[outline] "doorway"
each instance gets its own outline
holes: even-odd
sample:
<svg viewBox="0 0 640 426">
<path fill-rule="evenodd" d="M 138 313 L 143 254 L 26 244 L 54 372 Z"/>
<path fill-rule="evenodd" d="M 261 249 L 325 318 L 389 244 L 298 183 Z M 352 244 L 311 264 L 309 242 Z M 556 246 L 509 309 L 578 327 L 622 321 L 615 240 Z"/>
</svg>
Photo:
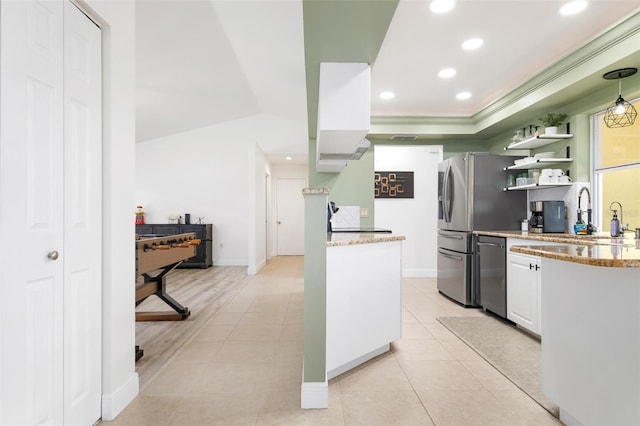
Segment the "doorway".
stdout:
<svg viewBox="0 0 640 426">
<path fill-rule="evenodd" d="M 302 190 L 306 185 L 305 179 L 301 178 L 276 178 L 276 247 L 277 255 L 304 255 L 304 226 L 305 208 Z"/>
</svg>

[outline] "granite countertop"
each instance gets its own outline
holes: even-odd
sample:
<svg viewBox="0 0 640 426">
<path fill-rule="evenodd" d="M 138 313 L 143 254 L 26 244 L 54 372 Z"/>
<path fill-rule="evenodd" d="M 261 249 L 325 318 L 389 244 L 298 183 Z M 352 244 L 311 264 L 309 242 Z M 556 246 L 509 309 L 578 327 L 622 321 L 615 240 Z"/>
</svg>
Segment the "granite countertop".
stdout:
<svg viewBox="0 0 640 426">
<path fill-rule="evenodd" d="M 520 253 L 595 266 L 610 267 L 621 267 L 640 268 L 640 243 L 631 245 L 627 244 L 592 245 L 570 244 L 556 246 L 532 245 L 524 246 L 512 246 L 511 251 Z"/>
<path fill-rule="evenodd" d="M 640 268 L 640 240 L 634 239 L 634 234 L 630 232 L 621 237 L 612 237 L 605 233 L 599 233 L 588 235 L 531 233 L 524 231 L 478 231 L 474 234 L 523 239 L 541 242 L 550 242 L 565 243 L 560 246 L 548 246 L 543 244 L 521 245 L 512 246 L 511 251 L 515 252 L 594 266 L 613 267 L 623 267 Z"/>
<path fill-rule="evenodd" d="M 401 235 L 396 235 L 389 233 L 371 233 L 361 232 L 347 233 L 341 232 L 339 233 L 335 233 L 327 234 L 327 247 L 343 246 L 352 245 L 376 243 L 405 240 L 405 237 Z"/>
</svg>

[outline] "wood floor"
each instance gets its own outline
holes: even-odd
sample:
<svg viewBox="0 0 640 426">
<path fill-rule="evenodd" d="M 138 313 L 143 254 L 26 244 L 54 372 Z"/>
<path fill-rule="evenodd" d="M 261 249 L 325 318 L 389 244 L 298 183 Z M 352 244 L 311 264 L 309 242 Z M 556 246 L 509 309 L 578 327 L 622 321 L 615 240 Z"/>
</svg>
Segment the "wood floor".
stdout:
<svg viewBox="0 0 640 426">
<path fill-rule="evenodd" d="M 178 321 L 136 322 L 136 344 L 144 351 L 144 355 L 136 364 L 136 371 L 139 376 L 141 391 L 148 384 L 177 351 L 184 344 L 217 312 L 236 294 L 244 288 L 251 278 L 246 272 L 246 267 L 236 267 L 228 266 L 222 267 L 214 266 L 207 269 L 176 269 L 167 274 L 167 293 L 182 305 L 189 308 L 191 315 L 187 320 Z M 136 311 L 165 311 L 172 309 L 154 295 L 152 295 L 138 306 Z"/>
</svg>

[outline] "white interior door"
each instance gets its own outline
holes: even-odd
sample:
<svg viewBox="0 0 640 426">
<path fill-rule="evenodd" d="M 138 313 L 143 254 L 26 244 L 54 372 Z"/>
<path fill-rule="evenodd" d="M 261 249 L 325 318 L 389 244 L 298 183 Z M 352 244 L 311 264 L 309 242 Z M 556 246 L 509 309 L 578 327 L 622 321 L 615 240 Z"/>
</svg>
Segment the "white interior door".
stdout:
<svg viewBox="0 0 640 426">
<path fill-rule="evenodd" d="M 306 185 L 305 179 L 299 178 L 276 178 L 276 208 L 277 240 L 277 255 L 304 255 L 304 199 L 302 194 L 302 190 Z"/>
<path fill-rule="evenodd" d="M 0 99 L 0 372 L 0 424 L 93 424 L 100 416 L 100 347 L 101 337 L 100 216 L 86 220 L 86 213 L 100 214 L 99 204 L 95 213 L 92 199 L 101 199 L 101 184 L 94 178 L 101 175 L 100 157 L 94 157 L 101 152 L 100 112 L 92 111 L 96 104 L 86 105 L 75 94 L 87 90 L 87 85 L 74 90 L 75 83 L 64 77 L 66 71 L 81 71 L 89 63 L 81 59 L 85 54 L 77 41 L 84 37 L 72 23 L 68 34 L 64 32 L 65 22 L 77 20 L 77 10 L 67 9 L 68 2 L 2 1 L 0 5 Z M 93 408 L 89 417 L 76 416 L 75 410 L 90 400 Z M 96 243 L 82 240 L 85 229 L 98 230 Z M 101 86 L 100 77 L 92 74 L 93 85 Z M 77 250 L 85 244 L 82 258 L 77 259 Z M 77 40 L 72 42 L 65 40 L 69 36 Z M 99 137 L 88 142 L 97 132 Z M 94 88 L 85 97 L 96 93 Z M 92 341 L 84 340 L 92 334 Z M 91 199 L 84 196 L 92 192 Z"/>
<path fill-rule="evenodd" d="M 101 283 L 102 168 L 101 117 L 101 33 L 99 28 L 68 0 L 65 4 L 64 47 L 64 256 L 64 394 L 64 422 L 70 425 L 90 425 L 100 418 L 101 408 L 101 357 L 102 349 L 101 316 L 102 312 Z"/>
<path fill-rule="evenodd" d="M 62 424 L 63 417 L 62 390 L 63 361 L 62 356 L 62 308 L 63 264 L 60 258 L 54 260 L 53 251 L 63 255 L 63 212 L 61 204 L 63 147 L 62 129 L 63 45 L 63 4 L 59 2 L 0 2 L 1 35 L 0 110 L 0 176 L 1 246 L 0 289 L 1 393 L 0 424 Z"/>
</svg>

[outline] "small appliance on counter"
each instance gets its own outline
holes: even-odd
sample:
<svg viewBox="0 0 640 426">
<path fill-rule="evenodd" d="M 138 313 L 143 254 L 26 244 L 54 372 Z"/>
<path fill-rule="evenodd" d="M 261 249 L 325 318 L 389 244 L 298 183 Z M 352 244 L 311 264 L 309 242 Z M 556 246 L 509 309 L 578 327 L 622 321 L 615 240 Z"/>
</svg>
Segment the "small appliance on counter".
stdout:
<svg viewBox="0 0 640 426">
<path fill-rule="evenodd" d="M 327 232 L 330 233 L 332 232 L 332 216 L 339 211 L 339 207 L 336 206 L 334 202 L 329 202 L 327 205 Z"/>
<path fill-rule="evenodd" d="M 565 233 L 565 207 L 563 201 L 534 201 L 530 203 L 530 209 L 531 215 L 529 221 L 529 231 L 535 233 Z"/>
</svg>

